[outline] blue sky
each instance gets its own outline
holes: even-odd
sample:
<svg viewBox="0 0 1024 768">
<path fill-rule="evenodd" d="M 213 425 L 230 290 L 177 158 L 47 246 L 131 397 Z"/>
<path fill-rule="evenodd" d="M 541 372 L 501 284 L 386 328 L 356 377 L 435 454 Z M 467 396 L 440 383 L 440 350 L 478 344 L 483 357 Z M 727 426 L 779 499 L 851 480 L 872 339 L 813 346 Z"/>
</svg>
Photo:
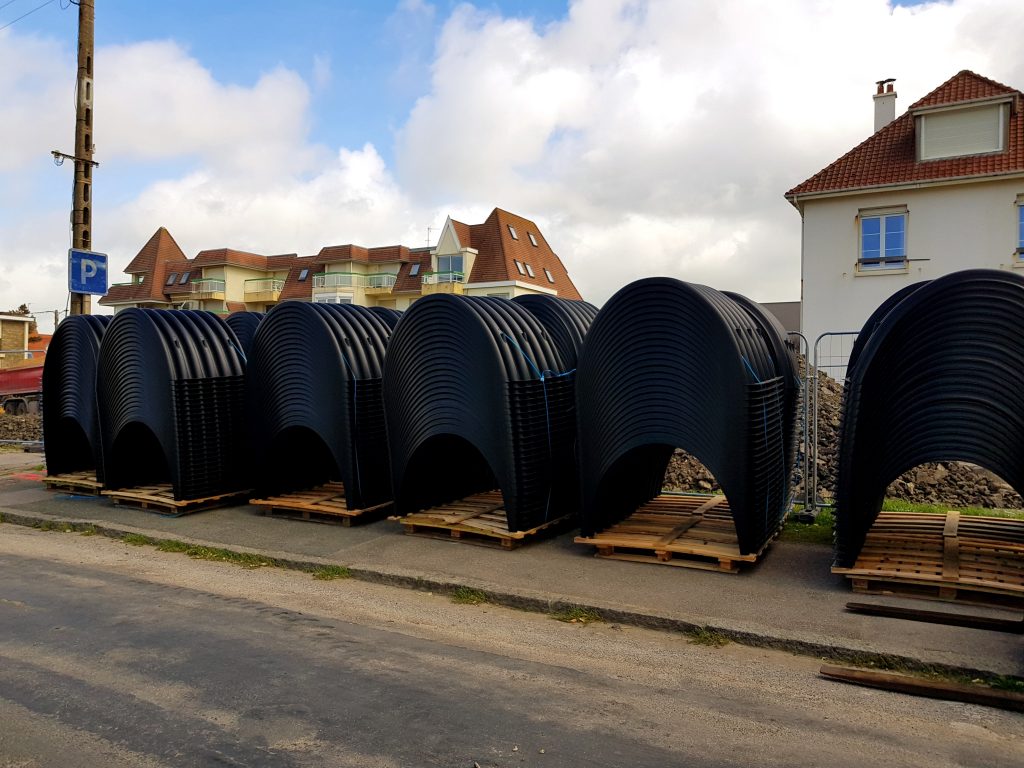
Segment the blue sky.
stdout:
<svg viewBox="0 0 1024 768">
<path fill-rule="evenodd" d="M 782 194 L 866 138 L 871 126 L 873 82 L 896 76 L 899 111 L 965 67 L 1010 85 L 1024 86 L 1024 57 L 1012 56 L 1024 25 L 1024 4 L 1016 0 L 960 0 L 892 5 L 884 0 L 692 0 L 502 0 L 474 3 L 420 0 L 270 2 L 97 0 L 94 246 L 110 254 L 114 278 L 158 226 L 167 226 L 189 256 L 204 248 L 227 246 L 265 253 L 312 253 L 329 244 L 418 244 L 449 215 L 472 224 L 497 206 L 536 220 L 586 297 L 600 303 L 628 280 L 660 273 L 745 293 L 758 300 L 791 300 L 799 297 L 800 220 Z M 64 278 L 72 170 L 52 166 L 50 149 L 71 150 L 77 8 L 57 0 L 0 33 L 0 100 L 6 107 L 0 151 L 0 305 L 27 302 L 41 311 L 66 302 Z M 15 0 L 0 10 L 0 26 L 39 5 L 43 0 Z"/>
</svg>

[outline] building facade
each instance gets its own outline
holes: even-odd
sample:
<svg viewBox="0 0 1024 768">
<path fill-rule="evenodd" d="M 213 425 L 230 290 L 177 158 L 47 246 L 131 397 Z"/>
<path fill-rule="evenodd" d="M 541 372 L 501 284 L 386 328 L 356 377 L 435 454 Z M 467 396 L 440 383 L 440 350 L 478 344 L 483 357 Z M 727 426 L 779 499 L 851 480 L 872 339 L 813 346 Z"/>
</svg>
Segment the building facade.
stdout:
<svg viewBox="0 0 1024 768">
<path fill-rule="evenodd" d="M 895 118 L 895 93 L 889 80 L 877 84 L 875 134 L 785 195 L 802 217 L 801 277 L 802 282 L 801 327 L 812 345 L 819 334 L 836 331 L 859 331 L 873 309 L 905 285 L 969 268 L 1024 269 L 1024 93 L 965 70 L 916 102 L 900 118 Z"/>
<path fill-rule="evenodd" d="M 581 298 L 562 263 L 534 222 L 496 208 L 482 224 L 470 225 L 448 218 L 434 247 L 410 248 L 400 245 L 369 248 L 350 244 L 324 247 L 315 255 L 263 255 L 229 249 L 204 250 L 189 260 L 166 229 L 160 227 L 125 269 L 131 281 L 113 285 L 99 303 L 120 310 L 128 307 L 191 308 L 226 314 L 236 311 L 265 311 L 285 299 L 378 306 L 404 310 L 421 296 L 439 293 L 510 298 L 529 293 L 545 293 L 571 299 Z"/>
</svg>

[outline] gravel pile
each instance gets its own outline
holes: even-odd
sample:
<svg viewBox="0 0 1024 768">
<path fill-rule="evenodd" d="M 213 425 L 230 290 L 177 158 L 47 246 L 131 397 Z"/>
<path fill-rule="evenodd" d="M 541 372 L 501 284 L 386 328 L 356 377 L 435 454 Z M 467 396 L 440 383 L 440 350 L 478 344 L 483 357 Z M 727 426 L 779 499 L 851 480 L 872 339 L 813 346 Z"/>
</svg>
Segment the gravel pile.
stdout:
<svg viewBox="0 0 1024 768">
<path fill-rule="evenodd" d="M 889 497 L 913 502 L 961 507 L 968 506 L 988 508 L 1024 509 L 1024 499 L 1006 483 L 995 475 L 975 465 L 962 462 L 944 462 L 924 465 L 907 472 L 890 485 L 887 493 Z M 834 496 L 838 459 L 838 442 L 842 403 L 842 385 L 824 373 L 819 377 L 818 394 L 819 409 L 818 420 L 819 447 L 816 468 L 819 499 L 827 502 Z M 708 492 L 720 490 L 712 475 L 698 460 L 678 449 L 669 464 L 665 478 L 665 488 L 669 490 Z M 797 460 L 794 499 L 803 499 L 803 455 L 800 451 Z M 803 362 L 801 358 L 801 376 L 803 372 Z"/>
<path fill-rule="evenodd" d="M 42 417 L 38 415 L 20 415 L 0 414 L 0 440 L 15 440 L 38 441 L 42 440 Z"/>
</svg>

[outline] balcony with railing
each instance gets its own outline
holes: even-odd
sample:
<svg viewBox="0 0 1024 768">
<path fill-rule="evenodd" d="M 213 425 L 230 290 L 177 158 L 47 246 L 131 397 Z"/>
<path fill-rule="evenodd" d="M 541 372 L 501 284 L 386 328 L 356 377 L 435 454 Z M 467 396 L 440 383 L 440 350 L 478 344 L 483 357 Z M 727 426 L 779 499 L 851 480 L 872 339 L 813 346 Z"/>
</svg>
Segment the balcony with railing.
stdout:
<svg viewBox="0 0 1024 768">
<path fill-rule="evenodd" d="M 225 281 L 221 279 L 214 279 L 204 278 L 191 281 L 191 293 L 193 299 L 202 299 L 225 300 Z"/>
<path fill-rule="evenodd" d="M 388 273 L 380 273 L 366 275 L 365 291 L 367 295 L 382 295 L 391 294 L 396 283 L 397 275 Z"/>
<path fill-rule="evenodd" d="M 447 293 L 460 294 L 464 293 L 465 274 L 461 272 L 450 271 L 446 272 L 434 272 L 423 274 L 421 292 L 425 295 L 435 293 Z"/>
<path fill-rule="evenodd" d="M 346 272 L 328 272 L 313 276 L 313 301 L 326 301 L 330 299 L 337 299 L 344 303 L 351 302 L 357 289 L 365 288 L 366 275 L 358 273 Z"/>
<path fill-rule="evenodd" d="M 284 286 L 284 280 L 272 278 L 247 279 L 244 284 L 244 301 L 253 303 L 266 302 L 276 302 L 280 300 L 280 296 Z"/>
</svg>

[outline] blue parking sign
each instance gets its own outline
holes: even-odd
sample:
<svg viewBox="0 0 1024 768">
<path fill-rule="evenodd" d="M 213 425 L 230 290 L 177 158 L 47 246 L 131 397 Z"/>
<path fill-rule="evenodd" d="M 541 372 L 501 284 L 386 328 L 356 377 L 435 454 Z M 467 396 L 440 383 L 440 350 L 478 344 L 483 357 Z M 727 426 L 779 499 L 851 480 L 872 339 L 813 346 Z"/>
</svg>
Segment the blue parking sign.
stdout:
<svg viewBox="0 0 1024 768">
<path fill-rule="evenodd" d="M 74 293 L 105 295 L 108 289 L 107 276 L 107 254 L 75 249 L 69 249 L 69 290 Z"/>
</svg>

